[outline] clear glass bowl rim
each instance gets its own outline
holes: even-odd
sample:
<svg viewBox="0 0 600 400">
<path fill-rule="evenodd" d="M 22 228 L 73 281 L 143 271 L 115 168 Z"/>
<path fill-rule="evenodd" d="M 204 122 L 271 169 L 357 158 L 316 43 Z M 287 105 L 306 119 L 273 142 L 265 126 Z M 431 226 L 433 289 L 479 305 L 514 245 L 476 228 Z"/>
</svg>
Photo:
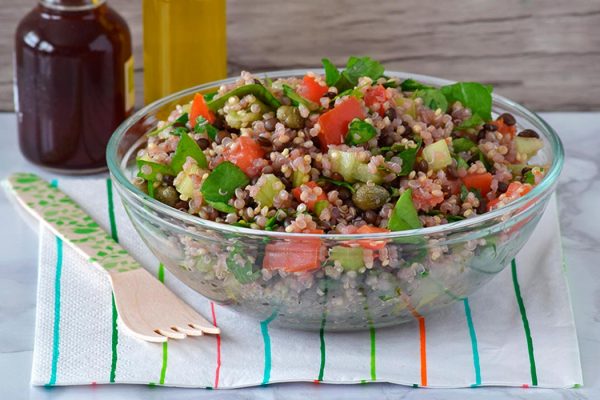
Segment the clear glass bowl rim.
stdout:
<svg viewBox="0 0 600 400">
<path fill-rule="evenodd" d="M 542 134 L 549 141 L 553 158 L 550 168 L 543 180 L 524 196 L 499 209 L 471 218 L 451 223 L 430 227 L 385 233 L 361 234 L 314 234 L 267 231 L 233 226 L 203 219 L 168 206 L 142 192 L 126 177 L 117 158 L 119 145 L 126 132 L 143 117 L 167 104 L 200 91 L 217 88 L 221 85 L 233 83 L 239 77 L 232 77 L 211 82 L 180 91 L 155 101 L 139 110 L 124 121 L 112 135 L 107 147 L 106 156 L 109 171 L 116 181 L 145 206 L 191 225 L 224 233 L 281 239 L 316 238 L 331 240 L 369 239 L 378 240 L 441 234 L 450 234 L 468 229 L 477 229 L 478 225 L 503 216 L 514 211 L 524 212 L 536 205 L 536 200 L 544 197 L 551 192 L 561 172 L 564 162 L 564 149 L 560 138 L 551 126 L 534 112 L 519 104 L 502 96 L 493 93 L 493 106 L 499 106 L 510 113 L 513 109 L 524 115 L 532 122 L 542 129 Z M 386 76 L 404 79 L 410 78 L 437 86 L 452 84 L 454 81 L 418 74 L 385 70 Z M 301 76 L 309 71 L 324 73 L 322 68 L 307 68 L 254 73 L 254 76 L 274 78 Z"/>
</svg>

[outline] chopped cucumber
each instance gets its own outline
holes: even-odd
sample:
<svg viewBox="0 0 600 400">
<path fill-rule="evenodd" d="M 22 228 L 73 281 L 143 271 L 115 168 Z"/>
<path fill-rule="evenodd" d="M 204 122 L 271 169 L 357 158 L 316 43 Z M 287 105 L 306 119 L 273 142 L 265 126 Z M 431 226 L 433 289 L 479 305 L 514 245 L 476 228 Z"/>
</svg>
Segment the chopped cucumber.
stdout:
<svg viewBox="0 0 600 400">
<path fill-rule="evenodd" d="M 440 170 L 446 167 L 452 163 L 452 158 L 449 151 L 447 144 L 445 140 L 440 140 L 432 144 L 425 146 L 422 153 L 425 160 L 431 168 L 435 171 Z"/>
<path fill-rule="evenodd" d="M 516 136 L 515 141 L 516 149 L 518 153 L 526 155 L 528 160 L 529 159 L 534 156 L 539 150 L 543 148 L 543 142 L 541 139 L 532 137 L 524 137 Z"/>
<path fill-rule="evenodd" d="M 250 104 L 249 104 L 247 108 L 239 111 L 232 110 L 226 113 L 225 118 L 226 122 L 230 127 L 238 129 L 250 126 L 251 123 L 258 120 L 262 118 L 262 115 L 269 111 L 269 108 L 265 104 L 258 100 L 256 100 Z M 257 104 L 260 106 L 260 110 L 257 112 L 253 112 L 249 109 L 253 104 Z"/>
<path fill-rule="evenodd" d="M 309 177 L 308 174 L 302 172 L 294 169 L 292 177 L 292 181 L 293 187 L 298 187 L 305 183 L 309 181 Z"/>
<path fill-rule="evenodd" d="M 383 176 L 379 173 L 372 174 L 368 168 L 367 163 L 361 162 L 357 159 L 357 153 L 353 152 L 339 150 L 333 149 L 329 149 L 329 156 L 331 161 L 332 171 L 341 174 L 346 182 L 354 183 L 358 181 L 365 182 L 371 181 L 378 184 L 383 182 Z"/>
<path fill-rule="evenodd" d="M 272 174 L 266 174 L 260 177 L 257 185 L 261 185 L 258 191 L 254 197 L 253 195 L 254 200 L 262 207 L 266 206 L 269 207 L 273 206 L 274 199 L 285 186 L 284 185 L 279 178 Z"/>
<path fill-rule="evenodd" d="M 363 251 L 362 247 L 354 247 L 334 246 L 330 251 L 330 260 L 334 261 L 338 261 L 345 270 L 353 270 L 355 271 L 365 267 L 363 255 Z"/>
<path fill-rule="evenodd" d="M 174 185 L 176 189 L 180 194 L 180 199 L 186 201 L 192 198 L 194 190 L 194 185 L 190 175 L 202 175 L 203 171 L 198 165 L 194 165 L 186 171 L 180 172 L 174 181 Z"/>
</svg>

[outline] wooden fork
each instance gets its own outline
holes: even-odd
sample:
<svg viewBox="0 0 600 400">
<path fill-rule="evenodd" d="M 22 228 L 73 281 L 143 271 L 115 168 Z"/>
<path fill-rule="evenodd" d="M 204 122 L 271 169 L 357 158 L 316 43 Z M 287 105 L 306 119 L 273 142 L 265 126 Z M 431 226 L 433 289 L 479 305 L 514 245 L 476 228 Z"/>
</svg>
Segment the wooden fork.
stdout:
<svg viewBox="0 0 600 400">
<path fill-rule="evenodd" d="M 205 334 L 219 334 L 220 330 L 209 322 L 179 298 L 138 263 L 122 247 L 70 198 L 56 187 L 33 174 L 18 173 L 11 176 L 3 183 L 28 212 L 41 221 L 58 236 L 90 261 L 93 265 L 106 273 L 110 280 L 119 317 L 123 325 L 136 337 L 151 342 L 166 342 L 169 338 L 182 339 L 188 336 L 199 336 Z"/>
</svg>

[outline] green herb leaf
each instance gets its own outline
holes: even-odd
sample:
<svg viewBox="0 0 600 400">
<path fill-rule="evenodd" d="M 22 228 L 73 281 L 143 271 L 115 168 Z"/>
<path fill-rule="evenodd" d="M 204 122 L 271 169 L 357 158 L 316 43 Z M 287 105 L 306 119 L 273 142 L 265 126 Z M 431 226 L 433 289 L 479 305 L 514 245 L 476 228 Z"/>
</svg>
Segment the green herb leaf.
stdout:
<svg viewBox="0 0 600 400">
<path fill-rule="evenodd" d="M 207 93 L 203 95 L 205 101 L 208 102 L 214 99 L 214 97 L 219 93 L 216 91 L 208 93 Z"/>
<path fill-rule="evenodd" d="M 421 83 L 413 79 L 410 79 L 410 78 L 403 81 L 400 86 L 401 86 L 402 91 L 411 92 L 418 90 L 428 89 L 432 89 L 432 87 Z"/>
<path fill-rule="evenodd" d="M 388 228 L 392 231 L 398 231 L 421 228 L 422 226 L 412 200 L 412 190 L 408 189 L 399 198 L 392 212 L 392 214 L 388 222 Z"/>
<path fill-rule="evenodd" d="M 154 187 L 154 181 L 150 180 L 148 180 L 147 183 L 147 187 L 148 193 L 150 197 L 155 198 Z"/>
<path fill-rule="evenodd" d="M 348 189 L 353 193 L 355 192 L 355 189 L 352 184 L 349 183 L 344 181 L 340 181 L 325 177 L 321 177 L 318 181 L 318 182 L 325 181 L 333 184 L 337 186 L 344 187 Z"/>
<path fill-rule="evenodd" d="M 219 211 L 227 213 L 235 213 L 238 211 L 234 207 L 226 203 L 222 202 L 217 202 L 206 200 L 207 204 Z"/>
<path fill-rule="evenodd" d="M 465 219 L 465 217 L 460 215 L 448 215 L 447 214 L 446 219 L 449 223 L 454 222 L 460 221 Z"/>
<path fill-rule="evenodd" d="M 218 133 L 218 129 L 213 126 L 214 125 L 209 124 L 207 120 L 204 117 L 200 116 L 197 119 L 196 124 L 194 128 L 194 132 L 199 133 L 206 133 L 209 138 L 214 141 Z"/>
<path fill-rule="evenodd" d="M 319 104 L 311 101 L 301 96 L 293 89 L 289 86 L 285 84 L 282 85 L 284 94 L 286 96 L 291 100 L 293 105 L 297 106 L 301 104 L 308 108 L 310 111 L 314 111 L 320 108 Z"/>
<path fill-rule="evenodd" d="M 448 103 L 445 96 L 440 90 L 431 88 L 425 89 L 419 89 L 414 92 L 414 97 L 419 97 L 423 99 L 423 104 L 430 109 L 435 111 L 439 108 L 444 112 L 446 112 L 448 108 Z"/>
<path fill-rule="evenodd" d="M 522 181 L 523 183 L 527 183 L 533 185 L 535 185 L 535 177 L 532 171 L 527 171 L 524 175 Z"/>
<path fill-rule="evenodd" d="M 186 124 L 189 120 L 189 114 L 186 112 L 181 115 L 175 120 L 175 123 Z"/>
<path fill-rule="evenodd" d="M 488 172 L 492 171 L 492 165 L 484 154 L 480 151 L 479 152 L 479 160 L 483 163 L 485 167 Z"/>
<path fill-rule="evenodd" d="M 142 178 L 148 181 L 157 181 L 156 175 L 160 173 L 162 175 L 175 176 L 176 174 L 169 165 L 162 164 L 142 159 L 137 159 L 136 161 L 138 168 L 138 172 L 137 176 Z M 148 173 L 142 172 L 148 168 L 143 168 L 143 166 L 148 166 L 151 168 L 151 172 Z"/>
<path fill-rule="evenodd" d="M 339 91 L 344 91 L 355 87 L 358 83 L 359 78 L 366 76 L 374 80 L 380 78 L 383 74 L 385 69 L 380 63 L 368 57 L 356 57 L 352 56 L 349 59 L 344 70 L 335 84 Z"/>
<path fill-rule="evenodd" d="M 462 131 L 470 129 L 474 129 L 477 128 L 485 123 L 485 121 L 478 115 L 474 115 L 469 118 L 454 128 L 455 131 Z"/>
<path fill-rule="evenodd" d="M 227 254 L 226 263 L 228 269 L 241 284 L 251 283 L 260 277 L 260 271 L 253 269 L 254 263 L 247 258 L 243 249 L 235 245 L 232 250 Z"/>
<path fill-rule="evenodd" d="M 207 168 L 208 164 L 206 157 L 194 139 L 193 139 L 186 133 L 181 136 L 175 152 L 172 158 L 171 165 L 172 170 L 176 173 L 179 173 L 183 168 L 183 166 L 188 156 L 194 159 L 200 168 Z"/>
<path fill-rule="evenodd" d="M 461 189 L 460 196 L 461 201 L 464 202 L 466 199 L 469 193 L 469 191 L 466 187 L 465 185 L 461 185 Z"/>
<path fill-rule="evenodd" d="M 340 77 L 340 73 L 336 66 L 328 59 L 323 57 L 322 61 L 323 67 L 325 71 L 325 76 L 326 84 L 329 86 L 333 86 L 338 81 Z"/>
<path fill-rule="evenodd" d="M 268 219 L 264 229 L 268 231 L 273 231 L 277 226 L 277 213 Z"/>
<path fill-rule="evenodd" d="M 252 94 L 270 108 L 275 109 L 279 108 L 281 106 L 281 102 L 263 85 L 254 83 L 255 84 L 247 84 L 234 89 L 220 97 L 212 100 L 207 103 L 207 107 L 212 111 L 215 112 L 224 106 L 228 99 L 234 96 L 240 98 Z"/>
<path fill-rule="evenodd" d="M 226 203 L 235 194 L 235 189 L 248 185 L 250 180 L 242 170 L 234 164 L 226 161 L 218 165 L 207 178 L 202 185 L 201 192 L 206 200 L 216 202 L 221 202 Z"/>
<path fill-rule="evenodd" d="M 177 127 L 170 132 L 170 134 L 176 136 L 180 136 L 184 135 L 188 133 L 188 131 L 186 128 L 182 127 Z"/>
<path fill-rule="evenodd" d="M 454 153 L 469 152 L 471 152 L 475 149 L 477 149 L 477 145 L 472 141 L 466 138 L 457 138 L 452 141 L 452 142 Z"/>
<path fill-rule="evenodd" d="M 457 169 L 463 169 L 467 170 L 469 167 L 468 163 L 462 158 L 462 157 L 458 156 L 455 158 L 457 162 Z"/>
<path fill-rule="evenodd" d="M 368 142 L 371 139 L 376 136 L 377 132 L 375 128 L 372 125 L 365 121 L 356 118 L 352 120 L 348 126 L 349 128 L 344 142 L 348 145 L 357 145 Z"/>
<path fill-rule="evenodd" d="M 400 85 L 399 84 L 398 80 L 393 78 L 389 78 L 387 81 L 382 84 L 384 88 L 396 88 Z"/>
<path fill-rule="evenodd" d="M 417 141 L 417 146 L 414 148 L 407 148 L 399 153 L 398 155 L 402 160 L 402 167 L 399 175 L 404 176 L 408 175 L 414 169 L 414 165 L 416 160 L 416 156 L 422 144 L 422 140 L 419 138 Z"/>
<path fill-rule="evenodd" d="M 472 82 L 459 82 L 454 84 L 441 87 L 440 89 L 445 96 L 449 104 L 452 104 L 457 101 L 460 101 L 463 106 L 470 109 L 473 115 L 478 115 L 482 120 L 487 121 L 491 120 L 492 98 L 491 93 L 492 87 L 488 85 L 484 85 L 480 83 Z"/>
</svg>

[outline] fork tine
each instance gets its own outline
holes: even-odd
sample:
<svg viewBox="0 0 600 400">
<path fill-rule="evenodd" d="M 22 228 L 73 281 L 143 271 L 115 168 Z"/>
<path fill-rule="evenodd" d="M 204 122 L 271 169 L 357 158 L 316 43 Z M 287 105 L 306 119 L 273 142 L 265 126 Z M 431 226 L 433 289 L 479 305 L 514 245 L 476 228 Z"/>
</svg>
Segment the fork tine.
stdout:
<svg viewBox="0 0 600 400">
<path fill-rule="evenodd" d="M 189 336 L 201 336 L 204 334 L 202 330 L 194 328 L 185 324 L 179 324 L 171 328 L 174 330 L 184 333 Z"/>
<path fill-rule="evenodd" d="M 187 335 L 184 333 L 175 331 L 171 329 L 156 329 L 155 332 L 168 338 L 177 339 L 182 339 L 186 338 Z"/>
<path fill-rule="evenodd" d="M 193 322 L 189 324 L 189 325 L 196 329 L 198 329 L 208 334 L 220 334 L 221 332 L 219 328 L 215 327 L 210 324 L 204 324 L 200 322 Z"/>
<path fill-rule="evenodd" d="M 150 330 L 142 332 L 138 331 L 135 331 L 129 328 L 127 325 L 123 324 L 124 327 L 134 336 L 140 339 L 151 342 L 158 343 L 166 342 L 168 339 L 167 337 Z"/>
</svg>

